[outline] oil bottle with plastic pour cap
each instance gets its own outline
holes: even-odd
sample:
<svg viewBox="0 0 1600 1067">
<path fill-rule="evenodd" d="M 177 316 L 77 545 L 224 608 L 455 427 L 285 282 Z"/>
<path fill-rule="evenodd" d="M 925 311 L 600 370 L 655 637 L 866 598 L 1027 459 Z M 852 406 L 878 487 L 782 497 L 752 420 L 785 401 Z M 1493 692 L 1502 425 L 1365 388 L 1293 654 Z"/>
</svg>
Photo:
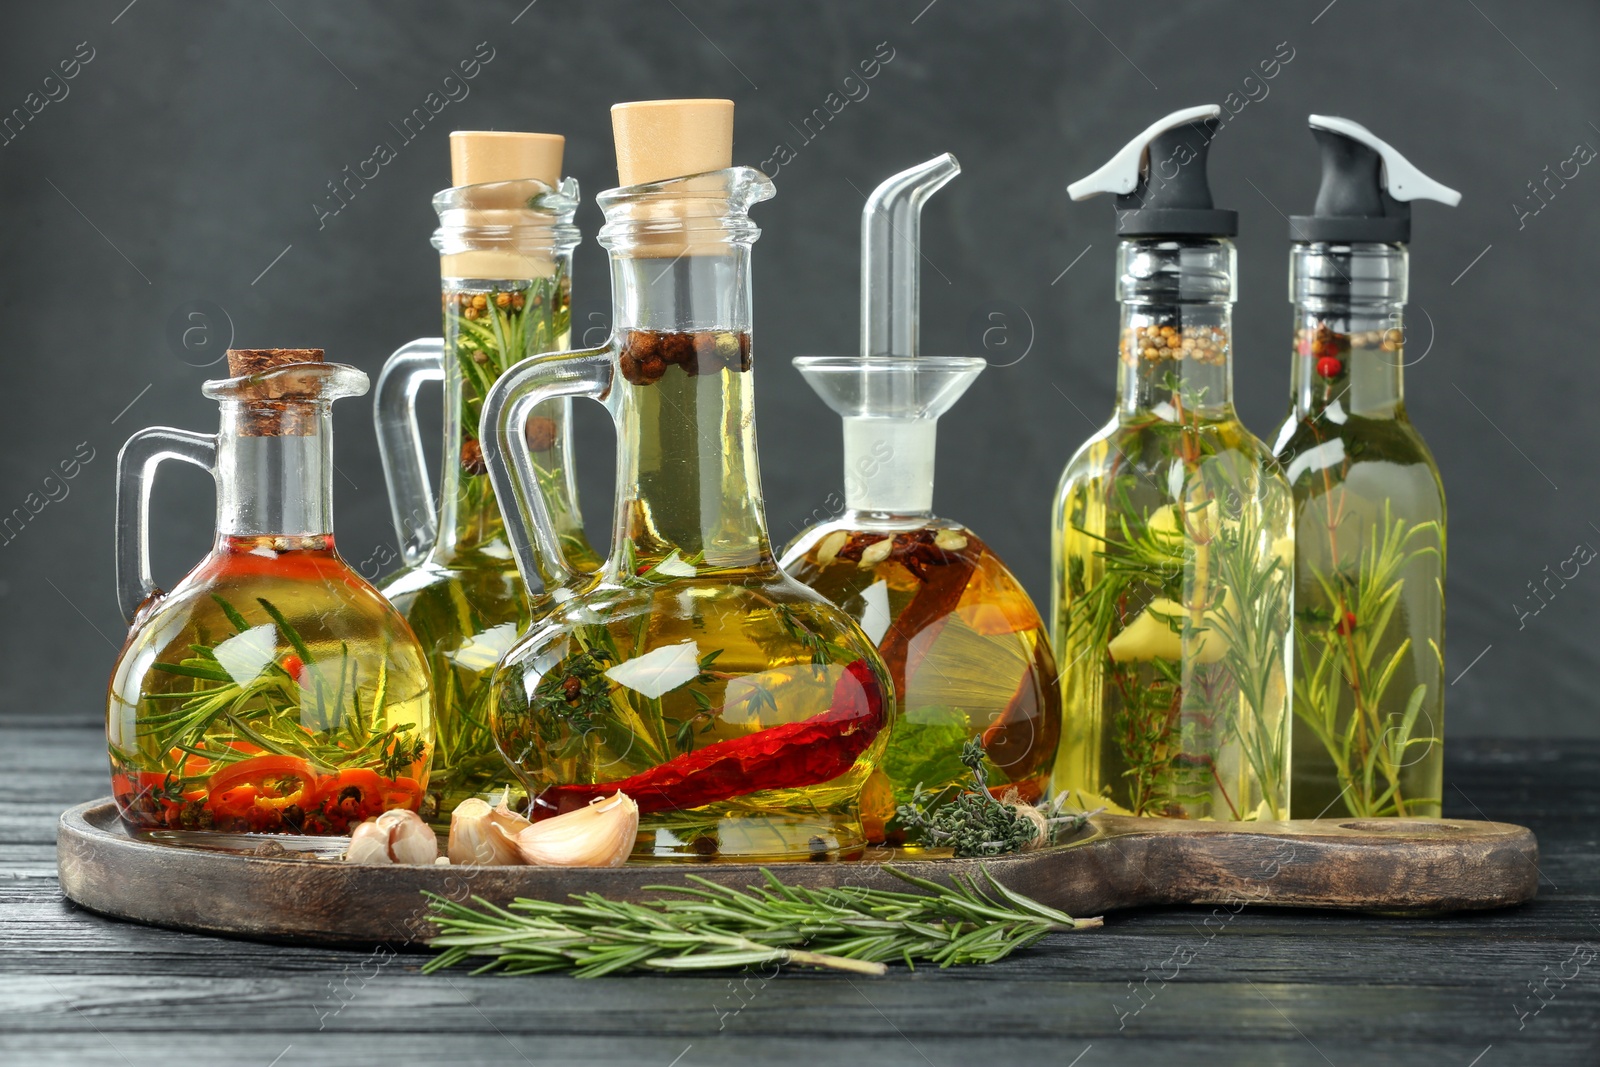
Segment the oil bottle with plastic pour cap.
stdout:
<svg viewBox="0 0 1600 1067">
<path fill-rule="evenodd" d="M 1053 781 L 1073 805 L 1143 815 L 1232 820 L 1286 818 L 1289 810 L 1290 737 L 1289 684 L 1293 547 L 1291 490 L 1269 449 L 1243 426 L 1233 406 L 1231 318 L 1236 289 L 1235 212 L 1214 207 L 1205 169 L 1220 110 L 1210 104 L 1174 112 L 1145 129 L 1096 172 L 1068 187 L 1073 199 L 1115 194 L 1117 213 L 1116 291 L 1121 308 L 1116 405 L 1111 420 L 1078 449 L 1063 473 L 1053 512 L 1053 637 L 1064 686 L 1063 742 Z"/>
<path fill-rule="evenodd" d="M 1296 523 L 1293 766 L 1293 807 L 1295 817 L 1436 816 L 1441 812 L 1443 746 L 1445 501 L 1440 475 L 1428 448 L 1408 417 L 1403 390 L 1404 368 L 1427 351 L 1408 356 L 1403 311 L 1407 298 L 1411 203 L 1421 200 L 1458 204 L 1460 194 L 1427 177 L 1388 144 L 1350 119 L 1312 115 L 1309 124 L 1322 156 L 1321 184 L 1312 214 L 1291 217 L 1290 299 L 1295 308 L 1291 411 L 1277 433 L 1275 451 L 1293 488 Z"/>
<path fill-rule="evenodd" d="M 452 185 L 432 198 L 440 222 L 432 241 L 440 254 L 443 337 L 417 339 L 392 353 L 378 380 L 374 414 L 402 567 L 383 580 L 383 591 L 407 619 L 427 652 L 439 731 L 423 813 L 438 826 L 446 826 L 456 805 L 470 797 L 519 799 L 520 787 L 494 745 L 487 718 L 492 669 L 546 600 L 549 573 L 530 573 L 528 586 L 519 575 L 477 437 L 485 395 L 507 369 L 528 355 L 565 349 L 570 345 L 570 270 L 579 233 L 572 221 L 579 202 L 577 182 L 560 176 L 564 137 L 543 133 L 458 131 L 451 134 Z M 569 451 L 569 400 L 555 400 L 528 414 L 525 434 L 571 570 L 587 574 L 600 562 L 583 533 Z M 442 381 L 444 402 L 442 474 L 436 502 L 418 427 L 417 401 L 423 384 Z M 395 556 L 392 550 L 372 560 L 373 577 Z"/>
<path fill-rule="evenodd" d="M 1034 803 L 1047 792 L 1060 736 L 1060 683 L 1043 622 L 1022 586 L 989 547 L 969 528 L 932 514 L 936 422 L 963 394 L 987 363 L 979 357 L 919 355 L 920 216 L 925 200 L 960 172 L 955 157 L 945 154 L 887 178 L 869 197 L 862 214 L 861 355 L 799 357 L 794 364 L 844 424 L 845 512 L 802 531 L 782 557 L 784 569 L 857 617 L 892 673 L 902 712 L 881 765 L 864 792 L 863 806 L 869 837 L 916 846 L 917 832 L 900 825 L 895 809 L 919 796 L 956 795 L 972 778 L 960 759 L 969 741 L 981 743 L 990 791 Z"/>
</svg>

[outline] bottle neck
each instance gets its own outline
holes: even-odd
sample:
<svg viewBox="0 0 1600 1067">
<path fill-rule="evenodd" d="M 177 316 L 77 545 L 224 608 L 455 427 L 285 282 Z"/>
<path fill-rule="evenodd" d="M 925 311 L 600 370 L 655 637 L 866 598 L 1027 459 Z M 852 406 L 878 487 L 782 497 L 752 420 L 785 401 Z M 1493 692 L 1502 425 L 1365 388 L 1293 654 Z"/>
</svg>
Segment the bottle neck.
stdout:
<svg viewBox="0 0 1600 1067">
<path fill-rule="evenodd" d="M 444 277 L 442 283 L 444 350 L 444 411 L 439 533 L 432 555 L 441 563 L 472 551 L 512 561 L 503 521 L 487 475 L 478 436 L 483 401 L 490 387 L 507 370 L 525 357 L 570 347 L 570 250 L 543 250 L 539 259 L 544 266 L 537 276 L 500 279 Z M 541 474 L 541 485 L 562 536 L 581 531 L 573 469 L 567 458 L 571 443 L 567 402 L 544 404 L 530 417 L 526 432 Z"/>
<path fill-rule="evenodd" d="M 1124 418 L 1154 415 L 1167 421 L 1231 418 L 1233 414 L 1231 338 L 1236 269 L 1233 242 L 1220 238 L 1144 238 L 1122 240 L 1118 253 L 1118 296 L 1121 307 L 1117 412 Z"/>
<path fill-rule="evenodd" d="M 1292 401 L 1298 418 L 1339 422 L 1351 415 L 1376 419 L 1404 417 L 1403 370 L 1405 363 L 1403 310 L 1407 294 L 1407 253 L 1404 245 L 1298 243 L 1291 254 L 1290 297 L 1295 306 L 1295 338 L 1292 379 Z"/>
<path fill-rule="evenodd" d="M 730 240 L 713 249 L 689 248 L 675 257 L 635 254 L 612 247 L 613 333 L 619 363 L 612 403 L 619 427 L 618 494 L 613 566 L 631 565 L 638 574 L 677 554 L 682 563 L 716 569 L 755 570 L 776 568 L 766 527 L 757 463 L 750 336 L 749 244 Z"/>
<path fill-rule="evenodd" d="M 847 510 L 891 517 L 895 521 L 931 517 L 937 418 L 891 418 L 848 416 L 843 418 L 845 503 Z"/>
<path fill-rule="evenodd" d="M 246 401 L 224 401 L 216 464 L 219 536 L 308 537 L 333 534 L 332 505 L 331 410 L 329 401 L 276 402 L 268 405 Z"/>
</svg>

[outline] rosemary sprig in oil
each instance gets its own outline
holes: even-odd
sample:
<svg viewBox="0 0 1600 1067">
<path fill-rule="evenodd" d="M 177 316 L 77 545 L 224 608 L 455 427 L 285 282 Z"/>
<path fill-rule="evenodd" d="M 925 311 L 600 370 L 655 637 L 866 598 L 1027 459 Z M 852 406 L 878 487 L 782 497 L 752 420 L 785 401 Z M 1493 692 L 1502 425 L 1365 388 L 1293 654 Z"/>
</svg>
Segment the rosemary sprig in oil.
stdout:
<svg viewBox="0 0 1600 1067">
<path fill-rule="evenodd" d="M 985 868 L 981 878 L 953 875 L 946 886 L 886 866 L 885 870 L 923 891 L 919 893 L 848 887 L 814 889 L 787 885 L 763 869 L 766 884 L 739 891 L 691 874 L 687 885 L 648 887 L 673 896 L 638 904 L 610 900 L 597 893 L 573 894 L 568 903 L 519 898 L 505 909 L 474 897 L 476 908 L 429 893 L 430 917 L 442 932 L 429 943 L 443 952 L 422 967 L 426 974 L 473 959 L 485 960 L 476 970 L 518 974 L 564 971 L 582 979 L 635 970 L 680 972 L 737 968 L 768 963 L 810 966 L 868 975 L 883 975 L 888 960 L 935 963 L 941 967 L 998 961 L 1054 933 L 1101 926 L 1100 918 L 1078 919 L 1004 887 Z"/>
</svg>

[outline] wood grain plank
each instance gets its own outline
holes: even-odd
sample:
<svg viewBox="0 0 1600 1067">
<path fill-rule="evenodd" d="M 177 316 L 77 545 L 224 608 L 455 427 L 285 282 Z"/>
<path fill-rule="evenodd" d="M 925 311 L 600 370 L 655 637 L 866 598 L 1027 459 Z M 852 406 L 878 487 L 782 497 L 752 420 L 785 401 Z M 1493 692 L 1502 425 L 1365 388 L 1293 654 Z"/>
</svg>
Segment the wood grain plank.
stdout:
<svg viewBox="0 0 1600 1067">
<path fill-rule="evenodd" d="M 796 972 L 760 985 L 760 976 L 640 977 L 581 983 L 562 977 L 511 979 L 417 973 L 421 955 L 380 956 L 328 948 L 285 947 L 165 931 L 105 920 L 64 902 L 51 870 L 53 819 L 66 803 L 105 791 L 97 729 L 38 726 L 25 731 L 36 748 L 24 753 L 10 736 L 0 747 L 0 783 L 25 765 L 28 790 L 0 787 L 0 1062 L 19 1064 L 273 1063 L 393 1064 L 397 1062 L 644 1064 L 761 1064 L 1034 1062 L 1067 1064 L 1089 1047 L 1078 1067 L 1125 1063 L 1467 1064 L 1493 1046 L 1477 1065 L 1600 1063 L 1600 957 L 1564 986 L 1550 985 L 1542 1011 L 1526 987 L 1547 978 L 1580 945 L 1600 946 L 1600 744 L 1456 743 L 1447 752 L 1447 777 L 1481 812 L 1446 788 L 1449 815 L 1523 822 L 1541 835 L 1540 897 L 1528 905 L 1487 916 L 1414 919 L 1224 908 L 1157 909 L 1113 918 L 1103 930 L 1060 936 L 997 966 L 863 980 Z"/>
</svg>

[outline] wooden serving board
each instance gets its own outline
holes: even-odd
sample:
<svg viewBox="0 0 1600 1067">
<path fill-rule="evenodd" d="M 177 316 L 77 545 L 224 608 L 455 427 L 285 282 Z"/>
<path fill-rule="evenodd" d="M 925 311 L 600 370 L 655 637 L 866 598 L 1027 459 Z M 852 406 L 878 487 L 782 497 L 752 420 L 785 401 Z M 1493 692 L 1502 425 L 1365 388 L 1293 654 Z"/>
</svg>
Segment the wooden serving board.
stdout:
<svg viewBox="0 0 1600 1067">
<path fill-rule="evenodd" d="M 765 867 L 786 882 L 816 887 L 854 885 L 904 891 L 906 884 L 881 868 L 885 862 L 930 880 L 987 869 L 1007 886 L 1081 918 L 1129 908 L 1163 905 L 1256 905 L 1415 913 L 1485 910 L 1525 903 L 1536 894 L 1538 849 L 1534 834 L 1522 826 L 1475 820 L 1390 819 L 1217 823 L 1100 815 L 1065 842 L 1036 851 L 982 860 L 916 857 L 876 848 L 860 861 L 770 863 Z M 127 835 L 109 798 L 73 807 L 59 817 L 57 866 L 66 897 L 100 914 L 160 926 L 258 939 L 332 944 L 417 943 L 432 934 L 420 893 L 426 889 L 461 901 L 475 895 L 500 904 L 519 896 L 558 900 L 592 890 L 620 900 L 649 899 L 651 885 L 676 884 L 689 872 L 735 888 L 762 883 L 761 865 L 717 862 L 632 865 L 609 869 L 359 865 L 295 855 L 266 856 L 164 845 Z"/>
</svg>

